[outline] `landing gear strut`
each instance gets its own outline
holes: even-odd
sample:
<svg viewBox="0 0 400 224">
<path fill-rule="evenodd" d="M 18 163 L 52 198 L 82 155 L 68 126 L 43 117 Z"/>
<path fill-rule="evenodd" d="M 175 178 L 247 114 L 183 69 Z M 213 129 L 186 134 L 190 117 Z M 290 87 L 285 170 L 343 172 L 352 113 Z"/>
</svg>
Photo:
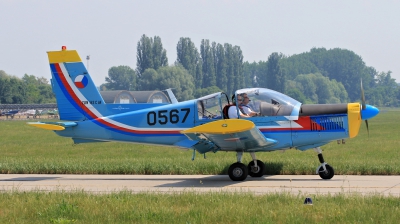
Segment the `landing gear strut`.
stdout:
<svg viewBox="0 0 400 224">
<path fill-rule="evenodd" d="M 228 173 L 229 177 L 234 181 L 242 181 L 246 179 L 248 174 L 248 170 L 246 166 L 242 163 L 241 163 L 243 152 L 237 152 L 237 162 L 232 164 L 229 168 Z"/>
<path fill-rule="evenodd" d="M 334 169 L 330 165 L 325 162 L 322 153 L 322 149 L 321 151 L 320 147 L 318 147 L 314 149 L 318 154 L 318 157 L 321 164 L 317 169 L 316 172 L 322 179 L 331 179 L 334 175 Z"/>
<path fill-rule="evenodd" d="M 237 152 L 237 162 L 233 164 L 229 167 L 228 173 L 231 180 L 236 181 L 244 181 L 247 177 L 248 174 L 252 177 L 262 177 L 265 171 L 265 164 L 261 161 L 256 159 L 255 153 L 254 152 L 250 153 L 252 157 L 253 160 L 249 163 L 247 167 L 242 163 L 242 158 L 243 152 Z"/>
<path fill-rule="evenodd" d="M 265 169 L 265 164 L 261 161 L 256 159 L 255 153 L 253 151 L 251 154 L 253 160 L 248 164 L 249 175 L 252 177 L 262 177 L 264 173 Z"/>
</svg>

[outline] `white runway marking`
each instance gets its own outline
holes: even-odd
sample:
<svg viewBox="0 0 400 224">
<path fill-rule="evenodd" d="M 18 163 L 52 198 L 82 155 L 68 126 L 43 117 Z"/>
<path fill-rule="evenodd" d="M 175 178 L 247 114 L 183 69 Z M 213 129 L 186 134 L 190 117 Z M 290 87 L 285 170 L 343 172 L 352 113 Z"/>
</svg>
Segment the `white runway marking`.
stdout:
<svg viewBox="0 0 400 224">
<path fill-rule="evenodd" d="M 23 174 L 0 174 L 0 191 L 82 191 L 96 193 L 106 193 L 122 191 L 139 192 L 207 192 L 251 192 L 257 194 L 263 194 L 275 192 L 289 192 L 295 194 L 325 194 L 329 193 L 333 194 L 340 193 L 349 194 L 353 193 L 364 194 L 374 193 L 376 194 L 400 196 L 400 176 L 343 176 L 339 175 L 335 176 L 330 180 L 322 180 L 318 175 L 274 175 L 257 178 L 248 177 L 246 181 L 240 182 L 231 181 L 227 175 L 49 175 L 31 174 L 27 175 Z"/>
</svg>

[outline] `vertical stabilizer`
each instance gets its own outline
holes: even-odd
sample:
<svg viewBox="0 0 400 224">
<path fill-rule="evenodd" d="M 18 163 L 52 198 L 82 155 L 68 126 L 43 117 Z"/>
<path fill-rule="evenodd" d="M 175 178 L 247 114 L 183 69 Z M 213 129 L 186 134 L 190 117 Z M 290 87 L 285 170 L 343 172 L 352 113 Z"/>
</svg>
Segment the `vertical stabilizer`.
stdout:
<svg viewBox="0 0 400 224">
<path fill-rule="evenodd" d="M 101 116 L 100 112 L 102 107 L 104 109 L 104 101 L 101 96 L 76 50 L 67 50 L 64 46 L 61 51 L 55 51 L 47 52 L 49 60 L 52 77 L 52 85 L 53 91 L 56 96 L 60 118 L 62 120 L 71 120 L 78 121 L 76 120 L 94 119 Z"/>
</svg>

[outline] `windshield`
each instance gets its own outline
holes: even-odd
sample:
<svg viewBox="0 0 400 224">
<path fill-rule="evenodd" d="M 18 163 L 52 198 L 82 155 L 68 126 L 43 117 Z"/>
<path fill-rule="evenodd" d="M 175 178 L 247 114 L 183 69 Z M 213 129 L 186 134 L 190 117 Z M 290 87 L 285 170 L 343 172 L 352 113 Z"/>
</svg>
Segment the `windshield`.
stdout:
<svg viewBox="0 0 400 224">
<path fill-rule="evenodd" d="M 301 105 L 301 103 L 288 96 L 270 89 L 258 88 L 250 88 L 246 89 L 243 89 L 236 91 L 236 94 L 246 94 L 249 99 L 248 103 L 239 106 L 244 106 L 248 107 L 255 112 L 260 113 L 260 116 L 286 116 L 290 119 L 297 119 L 299 114 L 299 110 Z"/>
<path fill-rule="evenodd" d="M 228 98 L 225 93 L 223 93 L 219 92 L 202 97 L 197 100 L 198 118 L 199 119 L 221 119 L 222 117 L 222 108 L 229 103 Z"/>
</svg>

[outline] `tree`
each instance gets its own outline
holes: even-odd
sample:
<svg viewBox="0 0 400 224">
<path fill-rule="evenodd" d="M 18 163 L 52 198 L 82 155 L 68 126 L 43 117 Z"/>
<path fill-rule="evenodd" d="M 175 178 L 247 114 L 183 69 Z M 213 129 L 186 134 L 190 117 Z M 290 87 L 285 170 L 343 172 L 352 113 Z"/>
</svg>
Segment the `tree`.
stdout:
<svg viewBox="0 0 400 224">
<path fill-rule="evenodd" d="M 287 77 L 292 80 L 296 78 L 297 75 L 304 74 L 314 74 L 319 73 L 331 80 L 335 80 L 343 84 L 348 94 L 349 101 L 357 101 L 360 97 L 360 80 L 363 79 L 365 91 L 368 92 L 370 88 L 374 88 L 374 77 L 378 74 L 372 67 L 367 67 L 360 56 L 349 50 L 337 48 L 327 50 L 324 48 L 313 48 L 308 52 L 307 52 L 281 59 L 281 68 L 287 70 Z"/>
<path fill-rule="evenodd" d="M 121 66 L 123 65 L 115 67 L 115 66 L 110 68 L 108 72 L 108 77 L 105 78 L 106 83 L 105 85 L 108 90 L 135 90 L 136 88 L 136 75 L 134 70 L 128 66 Z"/>
<path fill-rule="evenodd" d="M 145 70 L 149 68 L 154 68 L 153 59 L 152 43 L 152 39 L 143 34 L 137 45 L 137 68 L 136 70 L 139 77 L 140 77 Z"/>
<path fill-rule="evenodd" d="M 38 88 L 37 89 L 38 83 L 39 83 L 34 75 L 29 75 L 25 74 L 22 79 L 22 83 L 23 82 L 25 87 L 25 91 L 29 93 L 29 94 L 26 95 L 26 102 L 35 102 L 39 101 L 40 96 L 40 92 Z"/>
<path fill-rule="evenodd" d="M 200 55 L 197 49 L 194 44 L 191 40 L 190 38 L 185 38 L 181 37 L 177 45 L 177 63 L 181 64 L 192 76 L 195 81 L 196 88 L 197 87 L 201 87 L 203 79 L 201 69 L 202 71 L 202 65 Z"/>
<path fill-rule="evenodd" d="M 313 80 L 315 84 L 316 88 L 316 92 L 315 92 L 318 97 L 318 103 L 321 104 L 332 103 L 328 101 L 332 98 L 333 94 L 332 90 L 330 87 L 330 85 L 329 78 L 325 77 L 321 75 L 314 75 Z"/>
<path fill-rule="evenodd" d="M 344 103 L 348 102 L 348 94 L 344 86 L 341 82 L 336 82 L 338 81 L 334 80 L 335 79 L 331 80 L 329 85 L 331 89 L 333 92 L 334 97 L 338 99 L 338 103 Z M 330 99 L 330 103 L 332 103 L 335 101 L 331 100 Z"/>
<path fill-rule="evenodd" d="M 398 106 L 397 96 L 396 95 L 399 87 L 398 86 L 395 81 L 395 79 L 391 78 L 391 71 L 386 72 L 388 73 L 383 72 L 379 73 L 376 77 L 376 88 L 377 92 L 374 92 L 379 95 L 380 95 L 381 102 L 377 105 L 389 107 L 392 106 Z"/>
<path fill-rule="evenodd" d="M 306 101 L 310 103 L 318 103 L 322 104 L 329 103 L 344 103 L 348 101 L 348 96 L 346 91 L 343 85 L 335 80 L 329 80 L 329 78 L 324 76 L 319 73 L 315 73 L 317 74 L 313 74 L 301 75 L 297 76 L 293 85 L 291 81 L 289 85 L 288 93 L 293 94 L 293 92 L 289 89 L 298 89 L 307 98 Z"/>
<path fill-rule="evenodd" d="M 312 78 L 312 74 L 308 74 L 310 75 L 298 75 L 294 81 L 296 82 L 297 89 L 298 89 L 312 102 L 318 102 L 318 97 L 316 93 L 316 90 L 317 88 Z"/>
<path fill-rule="evenodd" d="M 285 92 L 285 87 L 286 77 L 285 72 L 281 69 L 279 61 L 284 56 L 281 54 L 279 54 L 275 52 L 268 57 L 267 70 L 267 79 L 268 81 L 266 87 L 283 93 Z"/>
<path fill-rule="evenodd" d="M 162 78 L 160 81 L 160 85 L 159 89 L 164 90 L 168 88 L 173 88 L 177 99 L 180 101 L 189 100 L 194 98 L 194 83 L 193 78 L 188 72 L 188 71 L 181 66 L 173 66 L 171 67 L 160 67 L 157 71 Z"/>
<path fill-rule="evenodd" d="M 235 78 L 234 81 L 234 90 L 240 89 L 244 87 L 243 65 L 243 57 L 242 52 L 239 46 L 234 46 L 233 49 L 233 74 Z"/>
<path fill-rule="evenodd" d="M 202 88 L 205 88 L 211 86 L 216 85 L 215 65 L 214 64 L 215 61 L 213 57 L 214 55 L 212 48 L 210 44 L 210 41 L 208 40 L 203 39 L 201 42 L 200 50 L 200 54 L 202 59 L 202 63 L 203 77 Z"/>
<path fill-rule="evenodd" d="M 267 85 L 267 62 L 263 61 L 259 61 L 258 63 L 256 62 L 251 63 L 251 64 L 247 62 L 244 62 L 243 67 L 244 74 L 245 76 L 245 80 L 246 86 L 260 87 L 264 87 L 264 89 Z"/>
<path fill-rule="evenodd" d="M 226 92 L 228 88 L 227 87 L 228 78 L 227 77 L 227 73 L 226 69 L 227 69 L 225 53 L 224 47 L 222 44 L 218 44 L 216 47 L 215 68 L 216 66 L 215 72 L 216 70 L 216 86 L 220 88 L 221 90 Z"/>
<path fill-rule="evenodd" d="M 143 90 L 155 90 L 160 88 L 159 83 L 157 82 L 159 82 L 161 78 L 156 70 L 150 68 L 145 70 L 140 79 L 138 84 L 140 85 L 142 91 Z M 170 88 L 169 86 L 168 88 Z"/>
<path fill-rule="evenodd" d="M 307 103 L 308 100 L 307 99 L 303 93 L 299 90 L 296 88 L 289 88 L 287 92 L 287 95 L 293 98 L 294 99 L 295 99 L 302 103 Z"/>
<path fill-rule="evenodd" d="M 196 90 L 194 96 L 196 98 L 200 98 L 200 97 L 215 93 L 220 92 L 221 92 L 223 91 L 216 86 L 212 86 L 210 87 L 199 89 Z"/>
<path fill-rule="evenodd" d="M 193 99 L 194 90 L 194 86 L 193 77 L 189 74 L 187 70 L 181 66 L 167 66 L 163 67 L 160 67 L 157 71 L 153 69 L 147 69 L 143 74 L 140 80 L 140 84 L 143 90 L 164 90 L 172 87 L 176 97 L 179 101 Z"/>
<path fill-rule="evenodd" d="M 229 95 L 233 94 L 234 90 L 235 81 L 234 72 L 234 54 L 232 45 L 230 44 L 225 43 L 224 46 L 225 51 L 226 67 L 227 85 L 227 90 L 226 90 L 228 94 Z"/>
<path fill-rule="evenodd" d="M 166 51 L 163 47 L 162 44 L 161 39 L 159 36 L 155 36 L 154 38 L 154 42 L 153 42 L 151 47 L 152 47 L 153 64 L 153 68 L 157 70 L 160 67 L 164 66 L 168 66 L 168 59 L 166 55 Z"/>
</svg>

